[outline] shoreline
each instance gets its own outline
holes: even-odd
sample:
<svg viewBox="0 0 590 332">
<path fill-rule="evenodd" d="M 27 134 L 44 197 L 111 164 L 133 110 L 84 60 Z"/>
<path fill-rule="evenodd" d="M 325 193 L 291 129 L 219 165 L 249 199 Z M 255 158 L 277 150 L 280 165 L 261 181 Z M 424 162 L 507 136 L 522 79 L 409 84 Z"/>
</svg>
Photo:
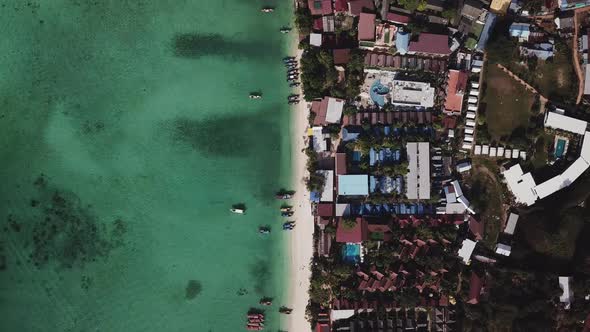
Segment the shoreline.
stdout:
<svg viewBox="0 0 590 332">
<path fill-rule="evenodd" d="M 293 202 L 295 209 L 294 220 L 298 222 L 289 239 L 289 261 L 287 302 L 293 311 L 288 318 L 288 331 L 295 331 L 300 332 L 311 331 L 310 323 L 306 320 L 306 308 L 308 304 L 311 273 L 310 264 L 313 253 L 313 240 L 314 224 L 309 197 L 305 183 L 303 179 L 306 175 L 306 169 L 307 155 L 302 151 L 306 146 L 305 138 L 308 125 L 308 103 L 303 101 L 290 109 L 292 124 L 291 133 L 293 170 L 292 183 L 296 191 Z M 296 54 L 298 63 L 301 57 L 302 51 L 298 49 L 298 34 L 296 30 L 289 45 L 289 54 Z M 301 87 L 295 90 L 301 94 Z"/>
</svg>

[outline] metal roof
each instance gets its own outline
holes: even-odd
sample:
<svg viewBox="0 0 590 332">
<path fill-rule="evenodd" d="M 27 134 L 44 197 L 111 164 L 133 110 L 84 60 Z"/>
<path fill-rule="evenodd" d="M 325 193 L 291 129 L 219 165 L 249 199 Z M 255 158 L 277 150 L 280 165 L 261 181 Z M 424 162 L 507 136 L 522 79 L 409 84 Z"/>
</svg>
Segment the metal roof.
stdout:
<svg viewBox="0 0 590 332">
<path fill-rule="evenodd" d="M 338 175 L 338 194 L 345 196 L 364 196 L 368 195 L 369 188 L 368 179 L 368 174 L 363 174 L 361 175 Z"/>
</svg>

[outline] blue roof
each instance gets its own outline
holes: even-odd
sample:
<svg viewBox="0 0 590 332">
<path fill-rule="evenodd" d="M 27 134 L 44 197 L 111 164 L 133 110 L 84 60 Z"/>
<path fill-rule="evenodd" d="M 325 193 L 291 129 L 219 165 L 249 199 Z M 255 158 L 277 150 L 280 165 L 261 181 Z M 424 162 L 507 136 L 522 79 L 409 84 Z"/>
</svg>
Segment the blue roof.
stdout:
<svg viewBox="0 0 590 332">
<path fill-rule="evenodd" d="M 530 32 L 530 25 L 525 23 L 513 23 L 509 28 L 510 35 L 513 37 L 521 37 L 528 36 Z"/>
<path fill-rule="evenodd" d="M 479 51 L 483 51 L 486 45 L 493 27 L 495 23 L 496 19 L 496 15 L 492 13 L 488 13 L 486 21 L 478 42 L 476 49 Z"/>
<path fill-rule="evenodd" d="M 338 175 L 338 194 L 345 196 L 364 196 L 368 195 L 369 191 L 369 181 L 367 173 L 362 175 Z"/>
<path fill-rule="evenodd" d="M 318 203 L 320 202 L 321 194 L 321 193 L 314 191 L 313 190 L 310 194 L 310 201 Z"/>
<path fill-rule="evenodd" d="M 397 51 L 402 55 L 407 53 L 408 51 L 409 44 L 410 38 L 410 34 L 407 32 L 402 32 L 398 30 L 396 37 L 396 41 L 395 42 Z"/>
</svg>

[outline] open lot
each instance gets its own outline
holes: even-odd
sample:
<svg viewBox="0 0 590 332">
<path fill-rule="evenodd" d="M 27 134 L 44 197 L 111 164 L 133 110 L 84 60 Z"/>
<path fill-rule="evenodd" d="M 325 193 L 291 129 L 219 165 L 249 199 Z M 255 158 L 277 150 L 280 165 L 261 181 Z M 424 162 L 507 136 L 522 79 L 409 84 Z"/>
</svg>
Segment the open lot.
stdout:
<svg viewBox="0 0 590 332">
<path fill-rule="evenodd" d="M 518 127 L 527 127 L 530 116 L 534 98 L 533 94 L 496 66 L 489 66 L 486 72 L 485 82 L 486 86 L 484 101 L 486 105 L 485 114 L 486 114 L 488 130 L 492 139 L 500 139 L 501 137 L 508 136 Z"/>
<path fill-rule="evenodd" d="M 560 51 L 558 43 L 558 50 L 555 54 L 554 58 L 548 61 L 539 61 L 536 70 L 532 71 L 534 80 L 533 86 L 538 86 L 539 92 L 551 100 L 563 101 L 566 102 L 569 100 L 574 101 L 577 93 L 577 78 L 571 60 L 571 54 L 568 50 Z"/>
</svg>

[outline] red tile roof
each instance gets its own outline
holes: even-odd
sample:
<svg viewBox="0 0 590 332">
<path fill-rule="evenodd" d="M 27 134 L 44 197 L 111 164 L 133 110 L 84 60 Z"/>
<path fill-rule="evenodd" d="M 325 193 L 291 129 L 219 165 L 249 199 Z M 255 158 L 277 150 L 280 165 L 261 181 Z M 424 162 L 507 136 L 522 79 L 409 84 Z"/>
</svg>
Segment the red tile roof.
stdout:
<svg viewBox="0 0 590 332">
<path fill-rule="evenodd" d="M 467 86 L 468 76 L 465 71 L 454 70 L 450 70 L 448 75 L 447 84 L 445 104 L 445 110 L 450 112 L 454 112 L 461 113 L 462 106 L 463 102 L 463 96 Z"/>
<path fill-rule="evenodd" d="M 328 323 L 317 323 L 316 326 L 316 332 L 330 332 L 330 328 Z"/>
<path fill-rule="evenodd" d="M 332 203 L 319 203 L 317 207 L 317 215 L 323 217 L 329 217 L 334 216 L 334 204 Z"/>
<path fill-rule="evenodd" d="M 337 12 L 344 12 L 348 11 L 348 4 L 346 0 L 335 0 L 334 5 L 334 11 Z"/>
<path fill-rule="evenodd" d="M 336 175 L 342 175 L 347 174 L 347 162 L 346 153 L 336 153 L 335 160 L 335 171 Z"/>
<path fill-rule="evenodd" d="M 375 39 L 375 23 L 376 15 L 368 13 L 360 13 L 360 17 L 358 27 L 358 40 L 368 40 L 370 41 Z"/>
<path fill-rule="evenodd" d="M 360 217 L 356 217 L 356 225 L 350 229 L 345 226 L 342 218 L 339 220 L 336 232 L 336 241 L 342 243 L 350 242 L 351 243 L 359 243 L 367 239 L 367 225 L 365 221 Z"/>
<path fill-rule="evenodd" d="M 349 8 L 349 13 L 354 16 L 356 16 L 360 15 L 363 10 L 363 9 L 371 11 L 373 11 L 375 8 L 373 0 L 351 0 L 348 2 Z"/>
<path fill-rule="evenodd" d="M 456 127 L 456 123 L 457 121 L 455 117 L 451 116 L 445 116 L 442 120 L 442 126 L 448 129 L 453 129 Z"/>
<path fill-rule="evenodd" d="M 334 49 L 333 52 L 334 64 L 337 65 L 347 64 L 349 62 L 350 56 L 350 49 Z"/>
<path fill-rule="evenodd" d="M 313 124 L 314 126 L 318 126 L 325 125 L 326 123 L 326 116 L 328 105 L 328 98 L 324 98 L 320 101 L 316 100 L 312 102 L 311 111 L 315 113 L 316 115 L 314 119 Z"/>
<path fill-rule="evenodd" d="M 409 52 L 424 53 L 429 54 L 444 55 L 448 55 L 452 52 L 449 47 L 448 35 L 443 35 L 427 33 L 421 33 L 418 37 L 418 41 L 411 41 L 409 45 Z"/>
<path fill-rule="evenodd" d="M 407 24 L 411 22 L 411 17 L 401 14 L 394 13 L 388 12 L 386 16 L 386 20 L 394 23 Z"/>
<path fill-rule="evenodd" d="M 320 16 L 319 18 L 315 18 L 313 21 L 313 30 L 319 31 L 323 31 L 323 20 Z"/>
<path fill-rule="evenodd" d="M 469 217 L 468 225 L 471 232 L 474 236 L 475 236 L 476 240 L 481 240 L 483 239 L 484 231 L 484 225 L 483 221 L 479 221 L 477 220 L 472 216 Z"/>
<path fill-rule="evenodd" d="M 332 7 L 332 0 L 308 0 L 308 6 L 310 10 L 312 15 L 316 16 L 317 15 L 328 15 L 332 13 L 333 12 Z"/>
</svg>

